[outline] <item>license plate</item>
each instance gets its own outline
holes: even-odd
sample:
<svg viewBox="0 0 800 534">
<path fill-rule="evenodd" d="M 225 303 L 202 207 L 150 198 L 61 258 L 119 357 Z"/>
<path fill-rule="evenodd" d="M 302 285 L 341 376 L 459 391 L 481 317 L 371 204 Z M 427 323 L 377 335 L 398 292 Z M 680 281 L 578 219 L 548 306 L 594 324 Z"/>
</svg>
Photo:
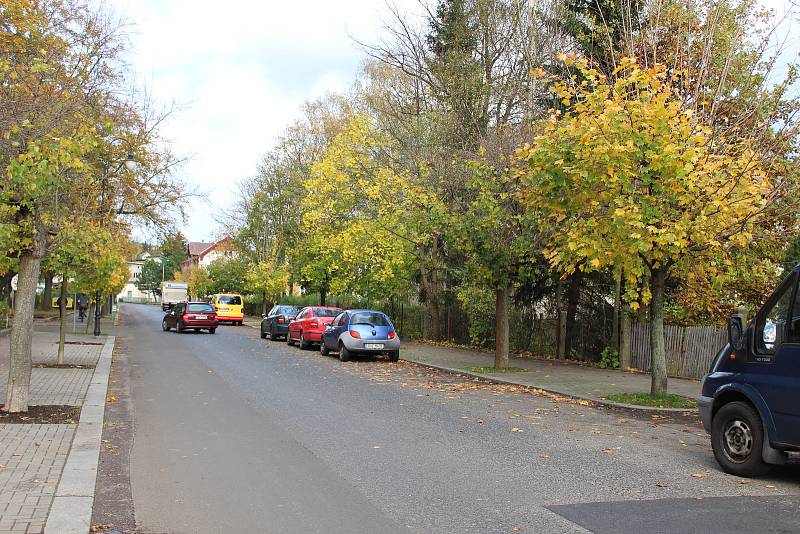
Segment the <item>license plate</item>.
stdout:
<svg viewBox="0 0 800 534">
<path fill-rule="evenodd" d="M 207 319 L 207 316 L 205 315 L 196 315 L 195 318 L 196 319 L 200 320 L 201 319 Z"/>
<path fill-rule="evenodd" d="M 384 344 L 376 343 L 365 343 L 363 348 L 370 349 L 382 349 L 384 348 Z"/>
</svg>

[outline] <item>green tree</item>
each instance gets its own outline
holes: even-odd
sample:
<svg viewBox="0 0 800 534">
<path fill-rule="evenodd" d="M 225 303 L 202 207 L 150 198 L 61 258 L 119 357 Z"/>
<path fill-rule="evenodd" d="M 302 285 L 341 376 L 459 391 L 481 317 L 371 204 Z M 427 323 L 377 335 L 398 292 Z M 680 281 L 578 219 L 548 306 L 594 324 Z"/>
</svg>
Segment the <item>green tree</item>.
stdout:
<svg viewBox="0 0 800 534">
<path fill-rule="evenodd" d="M 209 280 L 209 293 L 215 293 L 226 292 L 245 293 L 247 285 L 246 278 L 250 264 L 242 254 L 236 254 L 231 256 L 219 258 L 210 263 L 207 269 Z"/>
<path fill-rule="evenodd" d="M 162 271 L 166 266 L 166 262 L 163 263 L 152 259 L 149 259 L 144 262 L 138 278 L 135 283 L 139 290 L 146 293 L 151 293 L 155 300 L 160 293 L 162 282 L 165 280 L 161 277 L 166 273 L 166 279 L 171 281 L 170 271 Z"/>
<path fill-rule="evenodd" d="M 208 271 L 205 267 L 200 266 L 193 269 L 190 273 L 187 280 L 189 295 L 196 298 L 203 298 L 212 293 L 212 286 Z"/>
</svg>

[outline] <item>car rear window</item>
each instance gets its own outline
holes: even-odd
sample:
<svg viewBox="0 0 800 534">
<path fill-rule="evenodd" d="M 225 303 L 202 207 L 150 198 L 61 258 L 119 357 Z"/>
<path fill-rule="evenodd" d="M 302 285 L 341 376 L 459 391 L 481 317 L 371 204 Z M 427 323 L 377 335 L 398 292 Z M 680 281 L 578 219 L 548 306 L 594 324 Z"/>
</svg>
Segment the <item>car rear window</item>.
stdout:
<svg viewBox="0 0 800 534">
<path fill-rule="evenodd" d="M 193 312 L 213 312 L 214 310 L 212 306 L 208 304 L 189 304 L 188 311 Z"/>
<path fill-rule="evenodd" d="M 332 308 L 319 308 L 314 310 L 314 317 L 334 317 L 342 311 L 340 309 Z"/>
<path fill-rule="evenodd" d="M 223 295 L 218 298 L 219 304 L 236 305 L 241 305 L 242 301 L 240 296 L 236 295 Z"/>
<path fill-rule="evenodd" d="M 350 323 L 351 325 L 360 324 L 368 324 L 372 326 L 391 326 L 387 319 L 383 314 L 375 312 L 360 312 L 353 314 Z"/>
<path fill-rule="evenodd" d="M 299 312 L 299 308 L 291 306 L 282 306 L 278 308 L 278 313 L 286 315 L 295 315 Z"/>
</svg>

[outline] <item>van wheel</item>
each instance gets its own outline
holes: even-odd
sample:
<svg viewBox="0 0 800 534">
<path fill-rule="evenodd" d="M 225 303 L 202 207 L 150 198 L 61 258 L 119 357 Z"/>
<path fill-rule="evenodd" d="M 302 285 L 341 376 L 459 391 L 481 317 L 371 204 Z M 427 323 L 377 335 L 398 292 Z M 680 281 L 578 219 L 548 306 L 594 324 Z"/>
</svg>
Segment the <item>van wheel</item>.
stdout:
<svg viewBox="0 0 800 534">
<path fill-rule="evenodd" d="M 341 341 L 338 348 L 339 350 L 339 360 L 343 362 L 349 361 L 351 357 L 351 354 Z"/>
<path fill-rule="evenodd" d="M 759 415 L 752 406 L 744 402 L 736 402 L 725 404 L 715 415 L 712 422 L 712 446 L 715 457 L 724 471 L 737 476 L 750 477 L 763 475 L 770 471 L 771 466 L 763 461 L 762 454 L 764 435 L 763 425 Z"/>
</svg>

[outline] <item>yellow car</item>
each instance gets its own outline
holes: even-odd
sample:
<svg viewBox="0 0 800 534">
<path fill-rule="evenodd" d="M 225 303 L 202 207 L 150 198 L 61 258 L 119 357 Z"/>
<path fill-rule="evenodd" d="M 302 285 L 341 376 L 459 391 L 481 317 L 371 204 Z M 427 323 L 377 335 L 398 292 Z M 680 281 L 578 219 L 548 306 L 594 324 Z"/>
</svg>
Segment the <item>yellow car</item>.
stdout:
<svg viewBox="0 0 800 534">
<path fill-rule="evenodd" d="M 220 293 L 213 296 L 211 304 L 216 311 L 218 323 L 228 322 L 237 325 L 242 325 L 244 317 L 243 300 L 241 295 L 233 293 Z"/>
</svg>

